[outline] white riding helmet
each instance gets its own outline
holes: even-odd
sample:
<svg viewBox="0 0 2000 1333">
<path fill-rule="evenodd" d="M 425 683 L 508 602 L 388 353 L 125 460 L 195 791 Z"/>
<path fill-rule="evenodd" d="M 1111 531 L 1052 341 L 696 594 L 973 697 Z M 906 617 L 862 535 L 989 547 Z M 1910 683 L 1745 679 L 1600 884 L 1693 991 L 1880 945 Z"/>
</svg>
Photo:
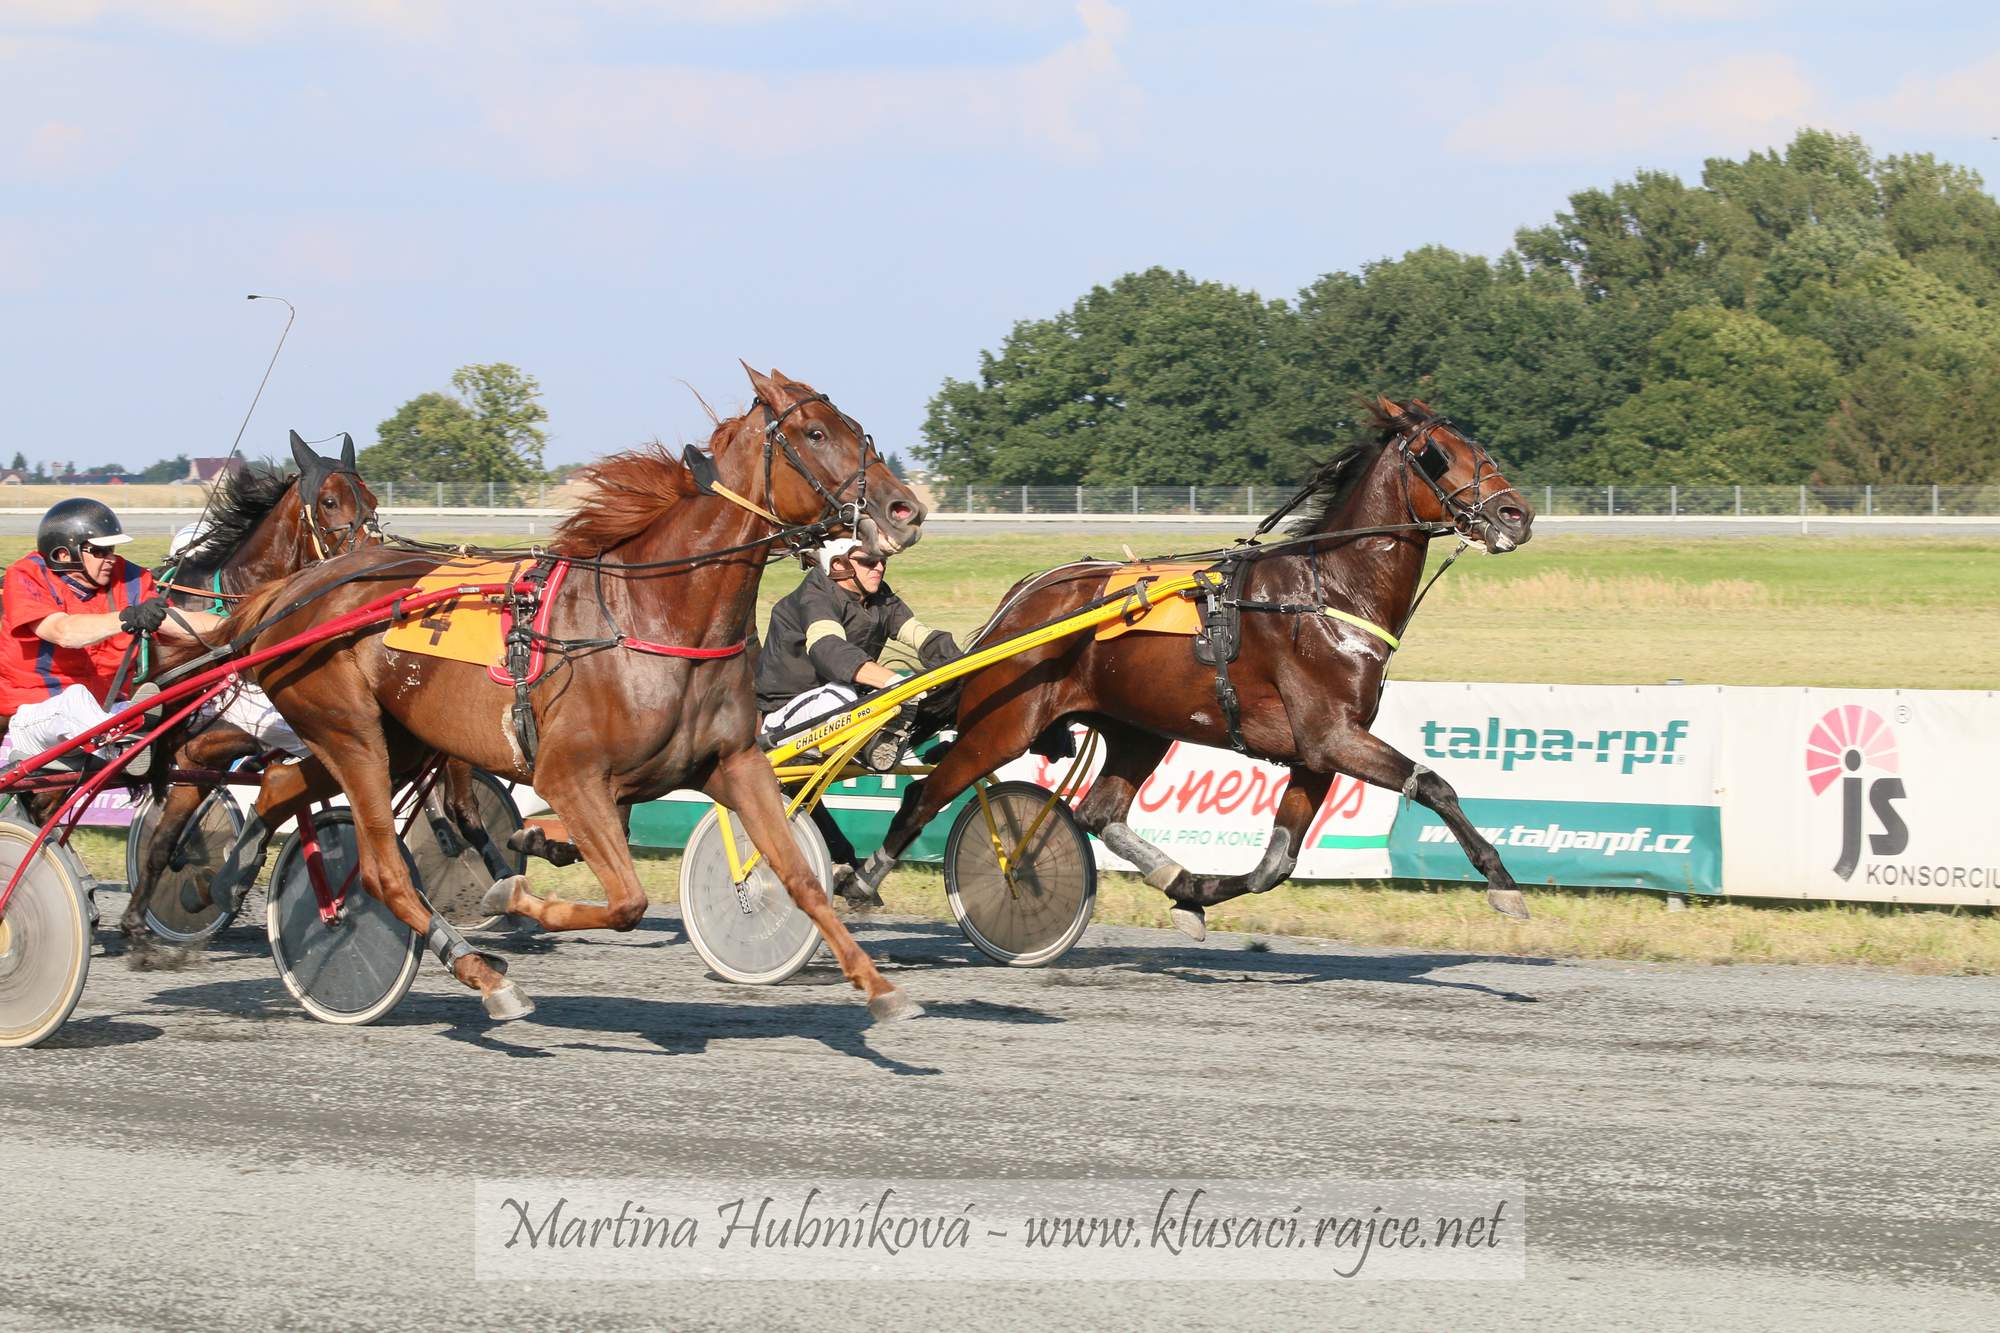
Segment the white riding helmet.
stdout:
<svg viewBox="0 0 2000 1333">
<path fill-rule="evenodd" d="M 206 524 L 198 522 L 183 527 L 176 531 L 170 541 L 167 551 L 167 557 L 171 558 L 179 555 L 197 542 L 208 530 Z"/>
<path fill-rule="evenodd" d="M 838 538 L 826 542 L 818 549 L 817 558 L 820 569 L 831 578 L 831 565 L 835 559 L 863 549 L 863 543 L 853 538 Z"/>
</svg>

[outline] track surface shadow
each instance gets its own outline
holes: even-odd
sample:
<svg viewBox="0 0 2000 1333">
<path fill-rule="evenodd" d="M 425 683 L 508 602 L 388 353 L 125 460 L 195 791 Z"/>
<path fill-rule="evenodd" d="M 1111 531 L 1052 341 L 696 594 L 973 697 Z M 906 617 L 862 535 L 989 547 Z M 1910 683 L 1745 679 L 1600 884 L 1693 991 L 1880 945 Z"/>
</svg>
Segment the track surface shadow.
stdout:
<svg viewBox="0 0 2000 1333">
<path fill-rule="evenodd" d="M 1543 957 L 1451 953 L 1366 955 L 1316 951 L 1254 950 L 1188 941 L 1183 944 L 1156 945 L 1081 944 L 1039 972 L 1048 977 L 1099 970 L 1168 977 L 1201 985 L 1244 984 L 1297 985 L 1362 981 L 1446 988 L 1483 994 L 1512 1003 L 1535 1003 L 1535 996 L 1469 981 L 1443 979 L 1430 974 L 1468 964 L 1494 964 L 1532 968 L 1557 966 L 1559 960 Z M 981 954 L 950 924 L 896 921 L 855 932 L 857 938 L 877 959 L 905 967 L 998 966 Z"/>
<path fill-rule="evenodd" d="M 535 1013 L 518 1025 L 492 1023 L 454 998 L 422 997 L 402 1006 L 418 1021 L 448 1022 L 441 1036 L 514 1058 L 553 1058 L 563 1049 L 613 1054 L 686 1055 L 703 1054 L 714 1040 L 807 1039 L 900 1076 L 927 1076 L 942 1073 L 938 1068 L 902 1062 L 871 1047 L 866 1036 L 875 1024 L 861 1004 L 817 1005 L 664 1001 L 616 997 L 555 995 L 537 997 Z M 927 1017 L 1011 1024 L 1058 1023 L 1061 1019 L 1027 1007 L 968 1001 L 927 1006 Z M 547 1047 L 508 1041 L 506 1034 L 524 1028 L 573 1032 L 588 1036 Z M 608 1044 L 596 1038 L 619 1033 L 629 1034 L 650 1045 L 650 1049 Z"/>
</svg>

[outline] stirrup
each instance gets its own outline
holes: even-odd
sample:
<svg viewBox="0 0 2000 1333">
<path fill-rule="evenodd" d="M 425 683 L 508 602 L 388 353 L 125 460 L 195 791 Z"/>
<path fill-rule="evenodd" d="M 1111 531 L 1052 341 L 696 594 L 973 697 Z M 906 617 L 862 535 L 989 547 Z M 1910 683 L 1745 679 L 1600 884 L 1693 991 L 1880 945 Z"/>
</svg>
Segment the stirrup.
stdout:
<svg viewBox="0 0 2000 1333">
<path fill-rule="evenodd" d="M 897 766 L 914 729 L 914 718 L 910 709 L 898 709 L 892 719 L 866 741 L 856 757 L 862 766 L 872 772 L 887 773 Z"/>
</svg>

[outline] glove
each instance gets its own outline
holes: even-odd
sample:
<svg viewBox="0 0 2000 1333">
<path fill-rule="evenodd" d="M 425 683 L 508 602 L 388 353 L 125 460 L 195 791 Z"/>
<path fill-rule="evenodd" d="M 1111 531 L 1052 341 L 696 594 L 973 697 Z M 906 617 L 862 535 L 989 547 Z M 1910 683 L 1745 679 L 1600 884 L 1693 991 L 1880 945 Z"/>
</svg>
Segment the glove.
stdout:
<svg viewBox="0 0 2000 1333">
<path fill-rule="evenodd" d="M 164 596 L 157 596 L 119 610 L 118 616 L 121 627 L 127 633 L 153 632 L 158 630 L 168 616 L 168 602 Z"/>
</svg>

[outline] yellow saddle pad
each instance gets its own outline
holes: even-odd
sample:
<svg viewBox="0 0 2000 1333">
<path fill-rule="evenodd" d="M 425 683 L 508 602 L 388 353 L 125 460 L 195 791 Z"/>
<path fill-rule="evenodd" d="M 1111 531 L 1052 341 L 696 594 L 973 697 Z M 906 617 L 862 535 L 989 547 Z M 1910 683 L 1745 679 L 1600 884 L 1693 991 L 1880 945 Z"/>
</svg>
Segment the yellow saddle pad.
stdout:
<svg viewBox="0 0 2000 1333">
<path fill-rule="evenodd" d="M 1156 584 L 1172 579 L 1187 577 L 1212 565 L 1169 563 L 1165 564 L 1132 564 L 1121 566 L 1109 575 L 1103 593 L 1108 595 L 1131 589 L 1125 616 L 1105 623 L 1096 630 L 1094 637 L 1099 640 L 1108 640 L 1133 631 L 1191 636 L 1199 632 L 1203 623 L 1198 603 L 1178 593 L 1171 594 L 1154 601 L 1145 609 L 1135 586 L 1142 577 Z"/>
<path fill-rule="evenodd" d="M 490 667 L 501 660 L 503 633 L 500 605 L 487 597 L 475 595 L 438 603 L 411 613 L 393 625 L 384 636 L 384 645 L 391 649 Z M 452 560 L 414 581 L 420 592 L 438 592 L 458 586 L 512 582 L 532 565 L 531 561 Z"/>
</svg>

